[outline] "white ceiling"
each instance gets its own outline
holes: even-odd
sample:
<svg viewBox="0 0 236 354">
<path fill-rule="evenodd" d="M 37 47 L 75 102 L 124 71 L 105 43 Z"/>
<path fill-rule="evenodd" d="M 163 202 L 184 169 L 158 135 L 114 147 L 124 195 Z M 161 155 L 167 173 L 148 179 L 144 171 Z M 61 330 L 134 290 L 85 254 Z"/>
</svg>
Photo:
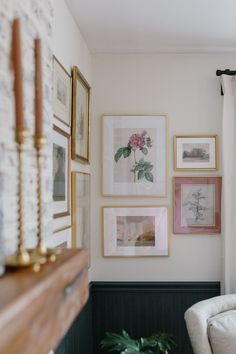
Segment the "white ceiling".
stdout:
<svg viewBox="0 0 236 354">
<path fill-rule="evenodd" d="M 236 0 L 66 0 L 69 8 L 76 21 L 85 40 L 91 52 L 127 53 L 138 52 L 142 53 L 165 52 L 236 52 Z"/>
</svg>

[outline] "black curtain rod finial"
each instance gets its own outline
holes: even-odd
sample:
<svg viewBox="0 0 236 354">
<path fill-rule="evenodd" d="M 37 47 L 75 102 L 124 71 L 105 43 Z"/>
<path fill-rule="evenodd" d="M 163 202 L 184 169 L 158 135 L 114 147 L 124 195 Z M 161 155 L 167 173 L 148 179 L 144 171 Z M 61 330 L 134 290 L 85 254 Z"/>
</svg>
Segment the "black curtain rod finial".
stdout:
<svg viewBox="0 0 236 354">
<path fill-rule="evenodd" d="M 236 71 L 234 70 L 227 69 L 223 70 L 216 70 L 216 76 L 220 76 L 224 74 L 225 75 L 233 76 L 236 75 Z"/>
</svg>

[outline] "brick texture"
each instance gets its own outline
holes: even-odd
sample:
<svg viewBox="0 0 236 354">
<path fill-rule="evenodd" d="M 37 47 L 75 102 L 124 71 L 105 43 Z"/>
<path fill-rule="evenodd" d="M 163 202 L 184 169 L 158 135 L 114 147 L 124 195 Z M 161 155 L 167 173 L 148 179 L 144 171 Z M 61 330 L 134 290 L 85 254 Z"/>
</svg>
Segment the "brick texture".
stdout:
<svg viewBox="0 0 236 354">
<path fill-rule="evenodd" d="M 43 227 L 45 240 L 52 234 L 52 142 L 51 138 L 52 130 L 52 106 L 51 102 L 52 86 L 52 47 L 51 43 L 52 37 L 53 9 L 52 0 L 0 0 L 0 244 L 0 250 L 4 250 L 2 246 L 4 243 L 5 254 L 11 254 L 16 249 L 17 227 L 17 160 L 16 145 L 14 141 L 14 129 L 15 121 L 13 88 L 13 77 L 10 68 L 11 24 L 14 17 L 19 17 L 21 21 L 21 29 L 22 51 L 24 78 L 24 116 L 28 131 L 28 137 L 25 147 L 24 180 L 25 196 L 24 200 L 25 222 L 25 237 L 27 246 L 35 245 L 36 238 L 36 177 L 36 168 L 35 153 L 33 149 L 34 119 L 34 39 L 37 35 L 42 39 L 43 67 L 43 113 L 44 123 L 43 128 L 47 141 L 43 152 L 44 158 L 42 175 L 43 197 Z"/>
</svg>

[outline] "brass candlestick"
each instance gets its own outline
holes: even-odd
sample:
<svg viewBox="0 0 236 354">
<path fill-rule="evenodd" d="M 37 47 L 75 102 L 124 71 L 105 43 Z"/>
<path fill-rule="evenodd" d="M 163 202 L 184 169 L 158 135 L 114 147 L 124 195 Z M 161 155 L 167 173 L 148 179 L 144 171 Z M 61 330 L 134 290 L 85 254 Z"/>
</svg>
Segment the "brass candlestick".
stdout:
<svg viewBox="0 0 236 354">
<path fill-rule="evenodd" d="M 35 147 L 36 153 L 37 175 L 37 228 L 37 243 L 35 248 L 30 250 L 29 249 L 30 254 L 35 254 L 36 256 L 40 256 L 42 260 L 48 258 L 49 258 L 52 263 L 56 260 L 56 256 L 57 252 L 55 250 L 47 248 L 43 242 L 42 223 L 42 177 L 41 175 L 43 158 L 42 157 L 42 148 L 46 140 L 42 137 L 35 136 Z"/>
<path fill-rule="evenodd" d="M 31 256 L 25 248 L 24 225 L 24 211 L 23 178 L 24 152 L 23 147 L 26 137 L 26 130 L 23 128 L 17 128 L 15 137 L 17 145 L 18 159 L 18 192 L 17 199 L 18 227 L 17 244 L 17 248 L 16 252 L 12 255 L 6 258 L 5 263 L 7 267 L 18 268 L 24 267 L 35 266 L 34 269 L 37 270 L 39 269 L 39 263 L 37 258 Z"/>
</svg>

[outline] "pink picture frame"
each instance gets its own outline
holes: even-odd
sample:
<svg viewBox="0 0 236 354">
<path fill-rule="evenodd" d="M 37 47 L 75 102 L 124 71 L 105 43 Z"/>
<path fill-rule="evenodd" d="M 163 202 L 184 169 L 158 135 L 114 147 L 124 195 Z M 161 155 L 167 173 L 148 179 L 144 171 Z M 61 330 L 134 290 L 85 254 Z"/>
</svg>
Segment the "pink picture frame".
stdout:
<svg viewBox="0 0 236 354">
<path fill-rule="evenodd" d="M 174 212 L 174 234 L 217 234 L 221 233 L 221 195 L 222 177 L 174 177 L 173 180 Z"/>
</svg>

